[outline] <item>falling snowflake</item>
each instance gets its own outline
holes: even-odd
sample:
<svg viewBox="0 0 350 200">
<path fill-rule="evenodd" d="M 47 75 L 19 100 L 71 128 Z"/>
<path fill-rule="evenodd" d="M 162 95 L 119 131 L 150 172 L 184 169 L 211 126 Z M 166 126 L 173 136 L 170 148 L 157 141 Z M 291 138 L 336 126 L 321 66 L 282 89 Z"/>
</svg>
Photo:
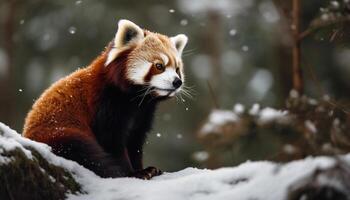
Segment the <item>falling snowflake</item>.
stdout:
<svg viewBox="0 0 350 200">
<path fill-rule="evenodd" d="M 45 41 L 51 40 L 50 39 L 51 37 L 49 33 L 45 33 L 42 39 Z"/>
<path fill-rule="evenodd" d="M 339 2 L 335 1 L 331 1 L 330 3 L 332 8 L 335 9 L 339 9 L 340 5 Z"/>
<path fill-rule="evenodd" d="M 209 157 L 209 153 L 205 151 L 197 151 L 199 152 L 195 152 L 193 155 L 194 159 L 200 162 L 202 162 L 206 161 Z"/>
<path fill-rule="evenodd" d="M 72 26 L 71 27 L 70 26 L 68 30 L 70 34 L 75 34 L 76 32 L 76 27 Z"/>
<path fill-rule="evenodd" d="M 77 0 L 75 3 L 75 5 L 80 5 L 82 2 L 82 0 Z"/>
<path fill-rule="evenodd" d="M 230 37 L 231 36 L 235 36 L 237 34 L 237 30 L 233 29 L 232 28 L 229 32 Z"/>
<path fill-rule="evenodd" d="M 243 45 L 245 46 L 242 46 L 242 50 L 245 52 L 249 51 L 249 47 L 247 45 Z"/>
<path fill-rule="evenodd" d="M 186 26 L 188 24 L 188 20 L 186 19 L 182 19 L 180 22 L 181 27 L 182 26 Z"/>
</svg>

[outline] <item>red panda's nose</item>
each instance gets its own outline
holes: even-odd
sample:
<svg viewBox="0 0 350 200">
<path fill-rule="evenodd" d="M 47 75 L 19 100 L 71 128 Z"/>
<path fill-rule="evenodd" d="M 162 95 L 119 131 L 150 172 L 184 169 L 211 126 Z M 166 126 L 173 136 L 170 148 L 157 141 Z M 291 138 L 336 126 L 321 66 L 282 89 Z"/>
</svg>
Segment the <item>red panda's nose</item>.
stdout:
<svg viewBox="0 0 350 200">
<path fill-rule="evenodd" d="M 176 88 L 176 89 L 180 87 L 182 84 L 182 83 L 181 79 L 180 79 L 176 77 L 172 84 L 173 84 L 174 88 Z"/>
</svg>

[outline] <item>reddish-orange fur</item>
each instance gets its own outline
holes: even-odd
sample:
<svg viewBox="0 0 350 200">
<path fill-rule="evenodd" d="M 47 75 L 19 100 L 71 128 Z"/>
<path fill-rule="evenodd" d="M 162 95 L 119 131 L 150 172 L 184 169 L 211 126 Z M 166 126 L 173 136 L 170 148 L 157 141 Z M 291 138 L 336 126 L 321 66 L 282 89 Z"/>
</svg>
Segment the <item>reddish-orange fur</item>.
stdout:
<svg viewBox="0 0 350 200">
<path fill-rule="evenodd" d="M 57 138 L 62 138 L 71 133 L 84 135 L 74 135 L 77 137 L 82 137 L 88 139 L 93 139 L 93 135 L 90 129 L 91 120 L 95 111 L 95 103 L 98 93 L 107 81 L 104 77 L 105 69 L 104 63 L 105 63 L 107 55 L 106 51 L 105 51 L 91 63 L 91 65 L 85 68 L 77 70 L 77 71 L 53 84 L 50 88 L 46 90 L 36 102 L 26 118 L 23 132 L 24 136 L 34 140 L 46 143 L 49 143 Z M 74 137 L 72 134 L 68 136 Z"/>
</svg>

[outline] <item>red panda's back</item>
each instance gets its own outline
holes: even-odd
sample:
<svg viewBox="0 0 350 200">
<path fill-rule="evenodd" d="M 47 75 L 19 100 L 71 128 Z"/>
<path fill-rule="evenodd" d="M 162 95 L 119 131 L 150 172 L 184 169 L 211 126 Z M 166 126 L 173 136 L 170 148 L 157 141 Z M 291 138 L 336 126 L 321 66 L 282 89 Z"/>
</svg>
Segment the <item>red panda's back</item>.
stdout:
<svg viewBox="0 0 350 200">
<path fill-rule="evenodd" d="M 91 68 L 87 68 L 78 70 L 70 75 L 58 81 L 46 90 L 35 103 L 26 118 L 23 132 L 24 136 L 34 140 L 46 143 L 64 133 L 65 133 L 64 129 L 79 129 L 81 130 L 88 129 L 88 124 L 91 117 L 91 108 L 89 104 L 93 95 L 91 86 L 94 78 Z"/>
</svg>

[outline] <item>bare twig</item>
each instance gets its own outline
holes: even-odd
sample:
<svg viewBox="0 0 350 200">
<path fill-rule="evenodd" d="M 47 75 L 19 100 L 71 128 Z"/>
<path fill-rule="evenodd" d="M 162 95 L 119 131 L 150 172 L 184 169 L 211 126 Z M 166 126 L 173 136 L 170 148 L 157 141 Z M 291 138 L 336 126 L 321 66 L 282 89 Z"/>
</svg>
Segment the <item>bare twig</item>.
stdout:
<svg viewBox="0 0 350 200">
<path fill-rule="evenodd" d="M 303 93 L 303 81 L 301 65 L 301 51 L 300 46 L 301 44 L 299 39 L 300 27 L 300 0 L 293 0 L 292 19 L 292 23 L 293 43 L 293 47 L 292 51 L 293 59 L 293 70 L 292 68 L 293 74 L 293 88 L 300 93 Z"/>
<path fill-rule="evenodd" d="M 339 17 L 335 19 L 331 20 L 322 20 L 318 19 L 312 22 L 309 28 L 302 32 L 299 36 L 299 40 L 303 40 L 305 38 L 309 36 L 318 30 L 328 27 L 328 26 L 340 24 L 348 22 L 349 23 L 350 21 L 350 17 L 348 16 L 342 16 L 344 17 Z"/>
</svg>

